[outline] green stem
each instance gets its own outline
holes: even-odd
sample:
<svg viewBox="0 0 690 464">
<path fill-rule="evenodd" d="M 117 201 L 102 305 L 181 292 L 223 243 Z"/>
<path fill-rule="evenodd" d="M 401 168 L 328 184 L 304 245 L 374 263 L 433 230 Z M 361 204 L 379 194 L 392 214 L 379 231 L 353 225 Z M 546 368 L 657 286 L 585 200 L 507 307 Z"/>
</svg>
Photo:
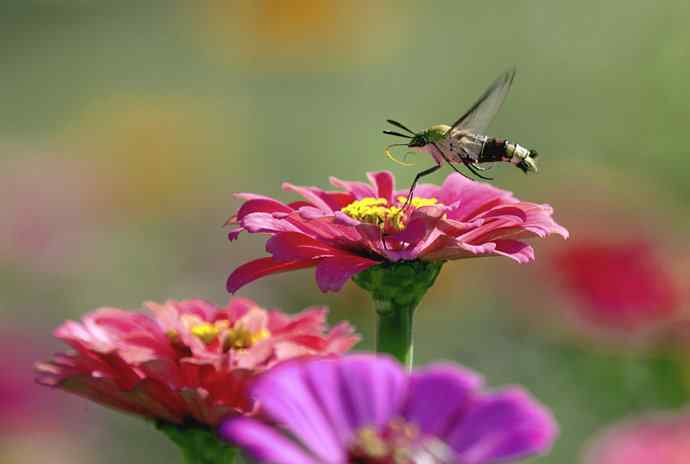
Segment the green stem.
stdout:
<svg viewBox="0 0 690 464">
<path fill-rule="evenodd" d="M 377 328 L 377 352 L 390 354 L 410 369 L 413 364 L 413 317 L 416 308 L 423 297 L 434 282 L 440 272 L 443 262 L 406 261 L 394 263 L 384 263 L 368 269 L 354 276 L 353 280 L 360 286 L 371 293 L 378 317 Z"/>
<path fill-rule="evenodd" d="M 415 307 L 411 306 L 393 307 L 390 300 L 376 300 L 375 298 L 374 302 L 378 315 L 376 348 L 377 352 L 390 354 L 395 357 L 409 369 L 411 369 L 413 362 L 413 320 Z"/>
<path fill-rule="evenodd" d="M 183 460 L 184 464 L 232 464 L 237 454 L 237 449 L 230 446 L 220 440 L 214 430 L 199 424 L 190 424 L 180 425 L 164 422 L 157 422 L 156 427 L 175 443 L 180 449 L 183 455 Z"/>
</svg>

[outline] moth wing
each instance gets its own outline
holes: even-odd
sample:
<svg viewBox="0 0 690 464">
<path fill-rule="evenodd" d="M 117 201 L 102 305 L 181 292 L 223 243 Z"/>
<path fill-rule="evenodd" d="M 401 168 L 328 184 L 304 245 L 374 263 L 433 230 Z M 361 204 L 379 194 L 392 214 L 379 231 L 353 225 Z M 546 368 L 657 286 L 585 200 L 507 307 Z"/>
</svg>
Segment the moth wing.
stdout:
<svg viewBox="0 0 690 464">
<path fill-rule="evenodd" d="M 468 156 L 462 145 L 461 138 L 462 137 L 458 137 L 454 134 L 451 135 L 440 140 L 435 143 L 439 150 L 441 150 L 448 160 L 454 162 L 461 162 L 463 158 Z"/>
<path fill-rule="evenodd" d="M 466 113 L 461 116 L 451 127 L 450 132 L 459 130 L 464 131 L 469 131 L 483 134 L 501 107 L 510 89 L 516 72 L 516 68 L 511 68 L 500 75 L 485 91 Z"/>
</svg>

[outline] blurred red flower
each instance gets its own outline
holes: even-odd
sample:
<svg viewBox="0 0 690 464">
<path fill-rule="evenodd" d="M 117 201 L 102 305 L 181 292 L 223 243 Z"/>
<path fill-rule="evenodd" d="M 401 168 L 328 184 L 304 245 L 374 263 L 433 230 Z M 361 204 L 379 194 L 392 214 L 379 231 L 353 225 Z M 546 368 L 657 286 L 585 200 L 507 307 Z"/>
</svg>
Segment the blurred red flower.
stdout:
<svg viewBox="0 0 690 464">
<path fill-rule="evenodd" d="M 584 462 L 588 464 L 684 464 L 690 462 L 690 413 L 686 412 L 676 414 L 654 414 L 628 421 L 615 425 L 596 439 L 594 443 L 587 449 Z"/>
<path fill-rule="evenodd" d="M 81 322 L 67 321 L 55 331 L 55 336 L 70 345 L 75 352 L 55 355 L 51 362 L 37 364 L 39 383 L 74 393 L 119 410 L 179 424 L 189 419 L 208 425 L 216 426 L 223 417 L 232 414 L 253 412 L 256 405 L 248 396 L 247 389 L 256 375 L 285 360 L 303 356 L 341 354 L 350 349 L 359 339 L 349 324 L 343 321 L 328 332 L 325 324 L 327 309 L 313 308 L 291 316 L 277 310 L 265 310 L 249 299 L 234 299 L 223 309 L 201 300 L 169 301 L 164 304 L 147 303 L 154 316 L 111 308 L 100 309 L 86 315 Z"/>
<path fill-rule="evenodd" d="M 669 320 L 679 308 L 682 294 L 672 273 L 658 251 L 651 242 L 640 239 L 607 243 L 594 240 L 583 240 L 573 242 L 557 251 L 552 262 L 552 268 L 557 274 L 566 290 L 572 294 L 578 302 L 578 313 L 587 321 L 601 327 L 626 330 L 634 330 L 652 326 L 656 322 Z"/>
</svg>

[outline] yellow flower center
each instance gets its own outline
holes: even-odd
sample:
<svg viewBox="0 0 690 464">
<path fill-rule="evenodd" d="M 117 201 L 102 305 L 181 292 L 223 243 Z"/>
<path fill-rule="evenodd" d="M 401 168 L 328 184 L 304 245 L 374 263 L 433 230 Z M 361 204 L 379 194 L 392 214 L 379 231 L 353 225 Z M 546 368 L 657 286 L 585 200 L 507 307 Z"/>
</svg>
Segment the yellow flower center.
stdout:
<svg viewBox="0 0 690 464">
<path fill-rule="evenodd" d="M 386 457 L 391 453 L 388 445 L 375 428 L 368 426 L 358 430 L 355 435 L 354 445 L 355 452 L 364 456 L 370 459 L 382 459 Z"/>
<path fill-rule="evenodd" d="M 392 420 L 381 429 L 370 426 L 363 427 L 356 431 L 354 438 L 349 448 L 350 462 L 359 462 L 369 464 L 389 463 L 394 464 L 410 464 L 414 462 L 415 449 L 422 443 L 423 439 L 417 426 L 409 423 L 402 419 L 397 418 Z"/>
<path fill-rule="evenodd" d="M 401 196 L 397 198 L 398 205 L 389 205 L 387 200 L 383 198 L 366 197 L 360 200 L 355 201 L 340 210 L 350 217 L 359 221 L 379 226 L 382 230 L 389 227 L 399 231 L 405 228 L 403 215 L 401 214 L 401 208 L 407 198 Z M 439 204 L 436 198 L 427 198 L 413 197 L 410 203 L 412 207 L 417 208 Z"/>
<path fill-rule="evenodd" d="M 220 332 L 219 328 L 213 324 L 206 323 L 196 325 L 191 328 L 191 332 L 205 343 L 208 344 L 214 341 Z"/>
<path fill-rule="evenodd" d="M 233 327 L 228 320 L 219 320 L 212 323 L 204 321 L 196 315 L 183 315 L 181 318 L 182 324 L 195 336 L 201 340 L 207 345 L 212 343 L 220 337 L 223 337 L 223 350 L 237 349 L 237 350 L 250 348 L 257 343 L 271 336 L 270 330 L 263 328 L 257 331 L 252 331 L 240 322 L 236 322 Z M 173 329 L 165 333 L 173 343 L 179 343 L 179 333 Z"/>
<path fill-rule="evenodd" d="M 243 325 L 239 324 L 229 330 L 224 342 L 224 350 L 233 349 L 246 349 L 265 339 L 270 337 L 270 332 L 265 328 L 253 333 Z"/>
</svg>

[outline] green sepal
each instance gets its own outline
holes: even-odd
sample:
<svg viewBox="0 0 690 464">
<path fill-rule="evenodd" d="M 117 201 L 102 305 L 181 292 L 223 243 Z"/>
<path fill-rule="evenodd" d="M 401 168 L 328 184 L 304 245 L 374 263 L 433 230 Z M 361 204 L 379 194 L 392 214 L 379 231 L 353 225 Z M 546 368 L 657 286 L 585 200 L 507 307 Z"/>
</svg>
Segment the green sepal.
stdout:
<svg viewBox="0 0 690 464">
<path fill-rule="evenodd" d="M 394 263 L 383 263 L 359 273 L 353 277 L 354 282 L 371 293 L 378 317 L 377 324 L 377 352 L 391 354 L 410 369 L 413 363 L 413 321 L 415 309 L 427 291 L 434 284 L 444 262 L 406 261 Z"/>
<path fill-rule="evenodd" d="M 370 292 L 376 303 L 377 313 L 386 312 L 394 310 L 399 307 L 416 307 L 438 276 L 443 265 L 443 261 L 433 261 L 429 262 L 417 260 L 413 261 L 402 261 L 394 263 L 383 263 L 367 269 L 355 275 L 352 280 L 362 288 Z"/>
<path fill-rule="evenodd" d="M 214 429 L 197 424 L 191 424 L 179 425 L 167 422 L 160 421 L 156 423 L 156 428 L 162 432 L 179 447 L 183 455 L 185 464 L 232 464 L 237 454 L 237 449 L 230 446 L 226 443 L 221 441 Z"/>
</svg>

